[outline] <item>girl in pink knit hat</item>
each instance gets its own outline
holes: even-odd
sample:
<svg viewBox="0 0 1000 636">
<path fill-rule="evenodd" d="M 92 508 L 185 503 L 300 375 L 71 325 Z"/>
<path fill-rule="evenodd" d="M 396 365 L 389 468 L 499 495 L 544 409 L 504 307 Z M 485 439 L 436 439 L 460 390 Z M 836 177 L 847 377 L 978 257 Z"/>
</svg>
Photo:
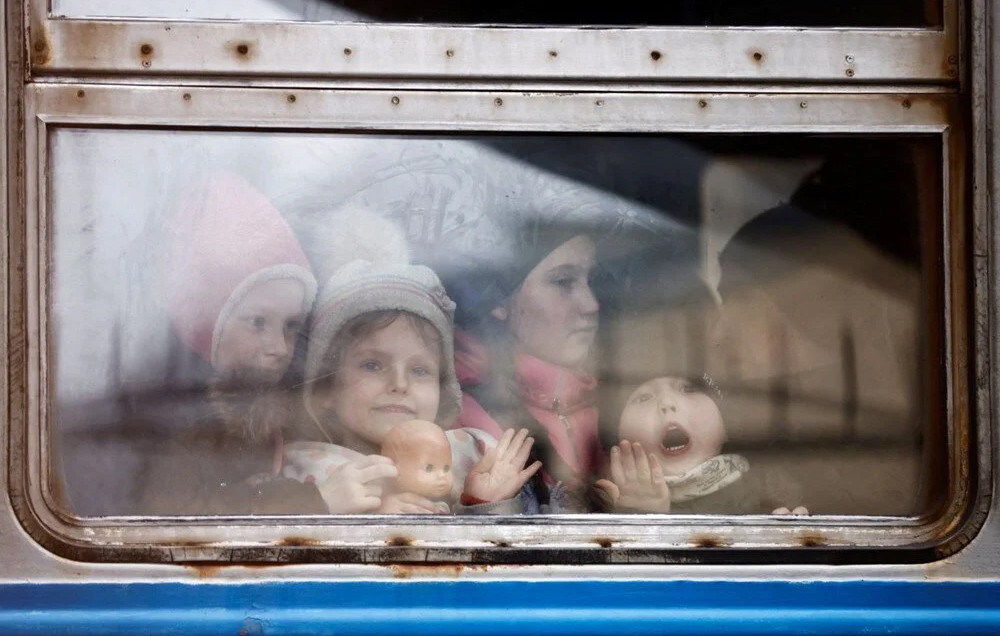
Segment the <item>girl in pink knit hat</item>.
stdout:
<svg viewBox="0 0 1000 636">
<path fill-rule="evenodd" d="M 140 511 L 149 514 L 187 514 L 324 513 L 327 508 L 317 486 L 280 478 L 284 428 L 296 418 L 298 398 L 281 382 L 291 363 L 298 333 L 314 301 L 317 285 L 307 260 L 291 228 L 267 198 L 242 177 L 222 171 L 206 177 L 181 198 L 170 221 L 162 255 L 163 292 L 173 329 L 180 342 L 210 365 L 211 377 L 192 396 L 194 416 L 186 418 L 166 451 L 154 458 L 144 475 L 147 482 L 140 487 Z"/>
</svg>

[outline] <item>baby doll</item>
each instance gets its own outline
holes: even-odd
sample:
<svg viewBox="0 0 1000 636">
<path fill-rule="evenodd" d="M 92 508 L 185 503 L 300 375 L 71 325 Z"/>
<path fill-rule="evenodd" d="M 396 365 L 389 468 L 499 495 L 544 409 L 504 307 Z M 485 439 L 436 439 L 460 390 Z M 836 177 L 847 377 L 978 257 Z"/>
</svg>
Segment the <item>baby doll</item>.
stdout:
<svg viewBox="0 0 1000 636">
<path fill-rule="evenodd" d="M 383 440 L 381 447 L 381 455 L 392 459 L 398 471 L 393 487 L 396 492 L 411 492 L 431 500 L 445 513 L 450 512 L 449 501 L 453 482 L 451 445 L 443 430 L 437 424 L 425 420 L 413 419 L 393 427 Z"/>
<path fill-rule="evenodd" d="M 619 420 L 619 445 L 611 449 L 610 479 L 600 480 L 596 485 L 605 491 L 616 509 L 649 512 L 737 514 L 809 514 L 801 505 L 792 510 L 776 504 L 795 500 L 798 496 L 796 485 L 781 474 L 767 470 L 751 471 L 748 460 L 741 455 L 721 453 L 727 436 L 720 406 L 722 393 L 708 373 L 694 379 L 666 376 L 648 380 L 635 389 L 627 398 Z"/>
</svg>

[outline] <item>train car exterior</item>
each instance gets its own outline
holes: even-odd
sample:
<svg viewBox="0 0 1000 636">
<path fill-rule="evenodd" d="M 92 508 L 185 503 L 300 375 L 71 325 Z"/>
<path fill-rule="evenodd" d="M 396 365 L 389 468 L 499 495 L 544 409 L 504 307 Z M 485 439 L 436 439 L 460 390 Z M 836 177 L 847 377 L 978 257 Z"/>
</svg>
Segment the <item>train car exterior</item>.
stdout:
<svg viewBox="0 0 1000 636">
<path fill-rule="evenodd" d="M 985 0 L 898 1 L 866 10 L 840 2 L 806 11 L 791 2 L 753 9 L 727 2 L 608 7 L 574 16 L 572 4 L 529 8 L 414 7 L 406 3 L 322 2 L 121 3 L 92 0 L 3 0 L 3 264 L 3 503 L 0 507 L 0 634 L 346 634 L 351 633 L 1000 634 L 1000 505 L 997 501 L 998 317 L 997 134 L 1000 6 Z M 521 210 L 559 204 L 558 223 L 594 222 L 609 238 L 602 278 L 592 279 L 601 386 L 628 391 L 649 376 L 707 368 L 721 381 L 729 446 L 769 467 L 810 477 L 773 511 L 674 511 L 499 515 L 324 514 L 142 509 L 149 462 L 171 441 L 173 420 L 194 408 L 192 361 L 174 353 L 176 317 L 155 302 L 174 195 L 208 166 L 241 172 L 285 215 L 267 230 L 297 237 L 307 255 L 330 237 L 322 223 L 342 203 L 353 227 L 375 209 L 403 225 L 414 261 L 433 266 L 458 304 L 456 323 L 482 292 L 464 285 L 478 270 L 531 251 L 506 224 Z M 289 477 L 288 433 L 279 435 L 274 476 Z M 240 198 L 223 233 L 254 213 L 257 199 Z M 174 274 L 204 255 L 190 251 L 164 268 Z M 750 279 L 768 284 L 766 293 L 737 288 Z M 313 260 L 322 300 L 325 270 Z M 557 399 L 550 410 L 572 429 Z M 807 517 L 788 510 L 808 501 Z"/>
</svg>

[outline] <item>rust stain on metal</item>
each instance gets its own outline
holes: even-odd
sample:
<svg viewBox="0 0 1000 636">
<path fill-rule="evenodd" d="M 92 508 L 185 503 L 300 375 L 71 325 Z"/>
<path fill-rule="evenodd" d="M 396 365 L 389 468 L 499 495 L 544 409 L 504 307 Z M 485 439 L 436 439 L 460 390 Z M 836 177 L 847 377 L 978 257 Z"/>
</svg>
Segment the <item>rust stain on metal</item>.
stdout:
<svg viewBox="0 0 1000 636">
<path fill-rule="evenodd" d="M 139 47 L 140 63 L 143 68 L 150 68 L 152 64 L 152 61 L 155 50 L 152 44 L 146 43 L 142 43 Z"/>
<path fill-rule="evenodd" d="M 186 567 L 194 571 L 200 579 L 212 578 L 216 577 L 222 568 L 222 566 L 214 564 L 186 564 Z"/>
<path fill-rule="evenodd" d="M 716 548 L 728 546 L 728 541 L 720 537 L 709 535 L 696 535 L 692 537 L 691 542 L 695 547 L 702 548 Z"/>
<path fill-rule="evenodd" d="M 827 541 L 825 537 L 817 534 L 804 534 L 798 538 L 801 546 L 806 547 L 821 547 L 826 545 Z"/>
<path fill-rule="evenodd" d="M 230 44 L 230 49 L 236 58 L 242 61 L 248 61 L 253 57 L 255 52 L 251 42 L 247 41 L 237 41 Z"/>
<path fill-rule="evenodd" d="M 411 538 L 399 536 L 395 536 L 390 538 L 386 541 L 387 546 L 398 547 L 407 547 L 412 546 L 414 542 Z"/>
<path fill-rule="evenodd" d="M 415 577 L 426 577 L 430 576 L 456 578 L 464 571 L 480 571 L 484 572 L 488 570 L 488 566 L 482 565 L 477 566 L 462 564 L 452 564 L 421 564 L 417 565 L 405 564 L 394 564 L 389 566 L 392 573 L 395 578 L 408 579 Z"/>
<path fill-rule="evenodd" d="M 602 537 L 598 537 L 591 540 L 598 545 L 603 548 L 611 548 L 613 545 L 613 541 L 609 538 Z"/>
<path fill-rule="evenodd" d="M 902 107 L 906 109 L 910 109 L 912 107 L 912 103 L 910 99 L 903 99 L 901 103 Z"/>
<path fill-rule="evenodd" d="M 46 66 L 52 61 L 51 42 L 47 29 L 42 26 L 37 30 L 32 33 L 33 39 L 31 61 L 33 66 Z"/>
<path fill-rule="evenodd" d="M 658 61 L 660 60 L 662 56 L 661 52 L 657 50 L 653 50 L 652 52 L 651 50 L 650 56 L 653 61 Z"/>
<path fill-rule="evenodd" d="M 276 542 L 280 546 L 295 547 L 310 546 L 319 545 L 319 541 L 310 538 L 290 536 L 292 537 L 285 537 Z"/>
</svg>

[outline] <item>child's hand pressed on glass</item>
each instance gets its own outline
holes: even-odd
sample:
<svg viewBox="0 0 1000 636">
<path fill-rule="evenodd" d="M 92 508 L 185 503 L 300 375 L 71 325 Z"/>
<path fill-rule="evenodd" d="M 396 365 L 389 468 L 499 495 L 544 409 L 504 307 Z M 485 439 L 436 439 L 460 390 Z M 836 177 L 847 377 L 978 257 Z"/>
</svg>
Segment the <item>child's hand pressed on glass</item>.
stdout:
<svg viewBox="0 0 1000 636">
<path fill-rule="evenodd" d="M 525 484 L 543 465 L 540 460 L 525 468 L 524 465 L 530 454 L 534 439 L 528 436 L 528 429 L 521 429 L 515 433 L 514 429 L 506 429 L 495 447 L 487 451 L 479 462 L 470 470 L 465 481 L 463 494 L 480 501 L 493 502 L 509 499 L 515 496 Z"/>
<path fill-rule="evenodd" d="M 623 440 L 618 446 L 612 447 L 610 461 L 610 480 L 604 479 L 597 481 L 595 485 L 607 492 L 615 503 L 615 509 L 658 513 L 668 513 L 670 509 L 670 491 L 665 481 L 663 471 L 656 457 L 646 452 L 640 444 Z"/>
</svg>

